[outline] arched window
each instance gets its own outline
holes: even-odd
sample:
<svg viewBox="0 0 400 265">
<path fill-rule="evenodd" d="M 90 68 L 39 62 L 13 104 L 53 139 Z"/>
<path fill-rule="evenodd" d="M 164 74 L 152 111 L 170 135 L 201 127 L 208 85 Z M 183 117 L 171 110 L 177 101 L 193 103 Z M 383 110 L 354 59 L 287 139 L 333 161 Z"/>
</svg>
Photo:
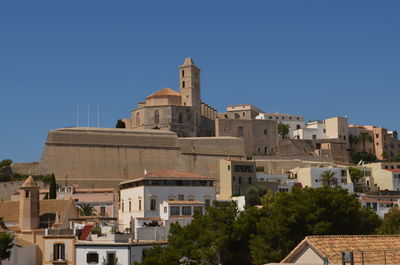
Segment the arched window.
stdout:
<svg viewBox="0 0 400 265">
<path fill-rule="evenodd" d="M 185 76 L 184 71 L 183 69 L 181 72 L 182 73 L 182 77 L 184 77 Z"/>
<path fill-rule="evenodd" d="M 179 123 L 183 123 L 183 115 L 184 114 L 180 113 L 178 115 L 178 121 Z"/>
<path fill-rule="evenodd" d="M 140 126 L 140 113 L 136 113 L 136 126 Z"/>
<path fill-rule="evenodd" d="M 243 127 L 238 127 L 237 132 L 237 137 L 239 137 L 243 136 Z"/>
<path fill-rule="evenodd" d="M 157 109 L 154 113 L 154 122 L 155 124 L 159 124 L 160 119 L 159 118 L 159 112 Z"/>
<path fill-rule="evenodd" d="M 182 84 L 182 88 L 185 88 L 185 81 L 183 81 Z"/>
</svg>

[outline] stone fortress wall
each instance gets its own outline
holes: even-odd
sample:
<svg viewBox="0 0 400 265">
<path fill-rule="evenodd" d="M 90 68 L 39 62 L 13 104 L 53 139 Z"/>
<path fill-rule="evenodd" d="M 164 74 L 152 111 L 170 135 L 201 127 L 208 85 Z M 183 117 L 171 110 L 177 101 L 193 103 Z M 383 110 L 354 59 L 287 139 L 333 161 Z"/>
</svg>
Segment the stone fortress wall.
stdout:
<svg viewBox="0 0 400 265">
<path fill-rule="evenodd" d="M 219 174 L 219 158 L 226 158 L 245 159 L 243 143 L 241 139 L 232 137 L 212 137 L 178 138 L 175 133 L 161 130 L 85 128 L 64 128 L 50 131 L 47 138 L 37 173 L 44 174 L 54 173 L 58 184 L 63 185 L 77 184 L 81 187 L 113 187 L 122 181 L 134 178 L 144 173 L 158 169 L 176 169 L 214 177 L 218 180 Z"/>
</svg>

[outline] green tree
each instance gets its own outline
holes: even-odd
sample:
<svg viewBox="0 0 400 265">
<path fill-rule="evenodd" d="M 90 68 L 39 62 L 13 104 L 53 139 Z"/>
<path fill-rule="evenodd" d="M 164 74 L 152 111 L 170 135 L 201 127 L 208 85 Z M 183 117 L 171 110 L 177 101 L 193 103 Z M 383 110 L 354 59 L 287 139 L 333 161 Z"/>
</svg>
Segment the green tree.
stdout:
<svg viewBox="0 0 400 265">
<path fill-rule="evenodd" d="M 239 241 L 242 239 L 234 231 L 235 227 L 238 227 L 238 231 L 246 231 L 245 224 L 235 224 L 238 214 L 235 202 L 210 207 L 205 215 L 195 214 L 193 223 L 183 227 L 177 224 L 171 225 L 170 232 L 168 239 L 168 247 L 162 248 L 156 248 L 147 252 L 142 264 L 146 265 L 177 264 L 235 264 L 248 264 L 250 258 L 243 242 Z"/>
<path fill-rule="evenodd" d="M 250 186 L 245 190 L 244 194 L 245 198 L 245 202 L 247 206 L 251 206 L 260 205 L 261 203 L 261 199 L 268 190 L 266 187 L 262 186 Z"/>
<path fill-rule="evenodd" d="M 13 240 L 14 242 L 14 237 L 12 234 L 5 232 L 0 232 L 0 265 L 2 264 L 2 260 L 9 259 L 11 255 L 11 249 L 12 249 L 14 245 Z"/>
<path fill-rule="evenodd" d="M 373 140 L 371 135 L 367 132 L 361 132 L 357 137 L 357 142 L 358 142 L 362 143 L 363 147 L 363 152 L 366 153 L 366 144 L 367 142 L 372 143 Z"/>
<path fill-rule="evenodd" d="M 350 167 L 349 170 L 350 177 L 354 187 L 354 190 L 356 191 L 360 190 L 358 188 L 358 183 L 363 177 L 363 171 L 359 169 L 354 167 Z M 362 192 L 361 190 L 360 192 Z"/>
<path fill-rule="evenodd" d="M 400 234 L 400 210 L 396 207 L 392 207 L 390 211 L 386 214 L 385 215 L 382 224 L 378 230 L 379 235 L 380 234 Z"/>
<path fill-rule="evenodd" d="M 285 124 L 281 122 L 279 122 L 278 125 L 278 133 L 281 138 L 282 139 L 286 138 L 289 133 L 289 128 L 291 127 L 287 124 Z"/>
<path fill-rule="evenodd" d="M 278 262 L 288 254 L 304 237 L 309 235 L 370 234 L 375 233 L 380 224 L 380 218 L 371 210 L 361 206 L 360 202 L 344 190 L 339 188 L 331 188 L 325 187 L 316 189 L 308 188 L 301 189 L 294 187 L 291 192 L 285 193 L 267 194 L 263 199 L 263 211 L 265 211 L 258 220 L 256 226 L 256 231 L 251 237 L 249 244 L 253 264 L 263 264 L 273 262 Z"/>
<path fill-rule="evenodd" d="M 125 122 L 124 122 L 120 119 L 119 119 L 116 124 L 115 128 L 126 128 L 126 126 Z"/>
<path fill-rule="evenodd" d="M 377 159 L 375 155 L 374 154 L 366 153 L 351 153 L 351 158 L 354 164 L 358 164 L 361 160 L 367 163 L 371 163 L 376 161 Z"/>
<path fill-rule="evenodd" d="M 390 159 L 388 160 L 391 162 L 400 162 L 400 154 L 397 154 L 397 155 L 393 157 Z"/>
<path fill-rule="evenodd" d="M 51 199 L 56 199 L 57 197 L 57 189 L 56 180 L 54 174 L 55 173 L 51 174 L 50 180 L 49 193 L 48 198 Z"/>
<path fill-rule="evenodd" d="M 320 177 L 321 182 L 322 180 L 323 185 L 329 186 L 329 187 L 338 185 L 337 177 L 336 179 L 335 177 L 335 173 L 333 171 L 329 170 L 324 170 Z"/>
<path fill-rule="evenodd" d="M 79 215 L 82 216 L 92 216 L 96 215 L 96 210 L 95 210 L 93 205 L 89 204 L 87 204 L 83 203 L 78 206 Z"/>
<path fill-rule="evenodd" d="M 10 159 L 5 159 L 1 161 L 0 162 L 0 168 L 6 167 L 11 165 L 13 161 Z"/>
</svg>

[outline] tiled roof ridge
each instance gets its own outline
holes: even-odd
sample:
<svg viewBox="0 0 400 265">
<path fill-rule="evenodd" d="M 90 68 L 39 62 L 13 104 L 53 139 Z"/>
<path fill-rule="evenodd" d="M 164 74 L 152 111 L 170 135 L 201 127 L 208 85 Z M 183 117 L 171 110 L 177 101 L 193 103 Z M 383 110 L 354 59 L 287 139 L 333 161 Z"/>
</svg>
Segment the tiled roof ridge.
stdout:
<svg viewBox="0 0 400 265">
<path fill-rule="evenodd" d="M 369 237 L 380 237 L 384 238 L 389 237 L 400 237 L 400 234 L 382 235 L 376 234 L 373 234 L 369 235 L 316 235 L 306 236 L 306 239 L 321 238 L 352 238 Z"/>
</svg>

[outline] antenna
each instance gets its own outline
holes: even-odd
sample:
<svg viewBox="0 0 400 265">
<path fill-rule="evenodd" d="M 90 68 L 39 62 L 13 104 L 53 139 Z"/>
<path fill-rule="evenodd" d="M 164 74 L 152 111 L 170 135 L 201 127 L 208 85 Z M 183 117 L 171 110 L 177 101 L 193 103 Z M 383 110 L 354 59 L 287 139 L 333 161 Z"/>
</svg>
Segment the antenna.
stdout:
<svg viewBox="0 0 400 265">
<path fill-rule="evenodd" d="M 99 109 L 99 104 L 97 104 L 97 127 L 99 128 L 100 119 L 99 121 L 100 118 Z"/>
<path fill-rule="evenodd" d="M 90 123 L 90 103 L 88 103 L 87 116 L 87 127 L 89 127 Z"/>
<path fill-rule="evenodd" d="M 76 123 L 76 127 L 79 127 L 79 103 L 77 103 L 77 110 Z"/>
</svg>

